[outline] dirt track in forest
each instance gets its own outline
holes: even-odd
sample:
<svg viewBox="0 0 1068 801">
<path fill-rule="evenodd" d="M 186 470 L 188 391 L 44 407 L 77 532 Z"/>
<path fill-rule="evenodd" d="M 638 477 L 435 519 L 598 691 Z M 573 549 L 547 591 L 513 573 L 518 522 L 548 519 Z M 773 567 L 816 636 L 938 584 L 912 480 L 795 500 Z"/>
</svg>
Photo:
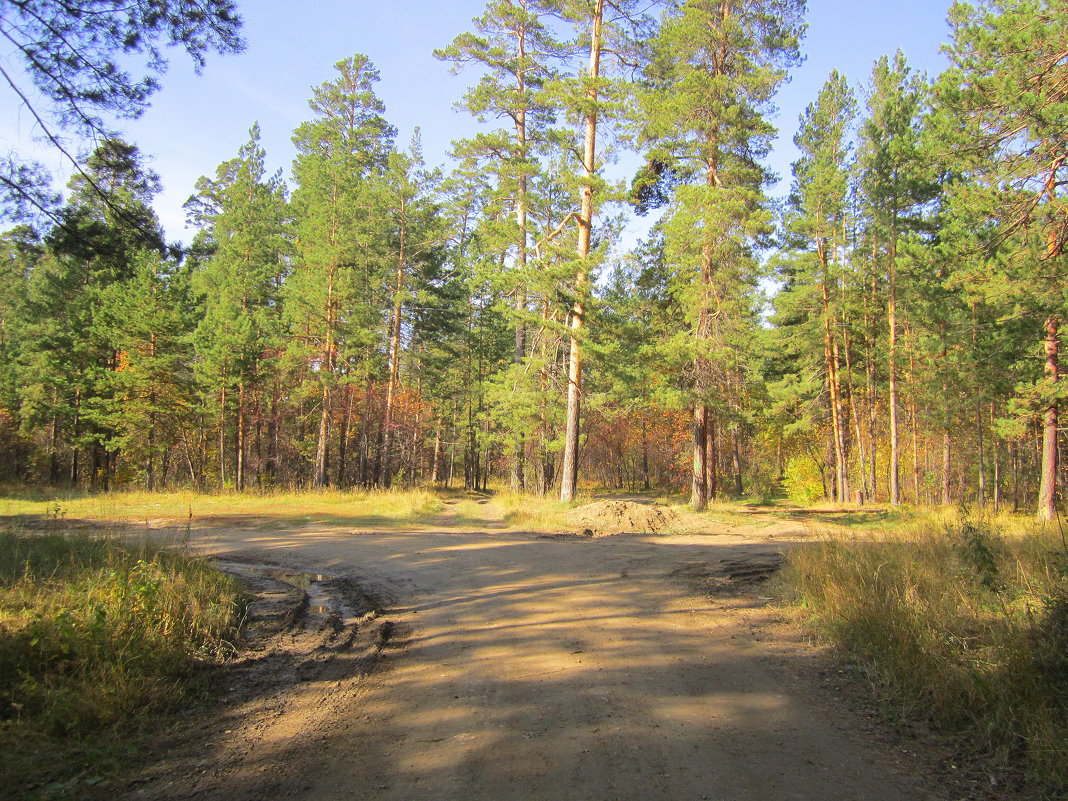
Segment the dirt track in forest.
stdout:
<svg viewBox="0 0 1068 801">
<path fill-rule="evenodd" d="M 160 750 L 122 794 L 128 799 L 322 799 L 504 801 L 511 799 L 776 801 L 785 799 L 889 801 L 944 798 L 901 744 L 889 744 L 868 719 L 836 699 L 837 672 L 768 608 L 757 581 L 777 566 L 783 548 L 809 535 L 802 525 L 783 523 L 696 534 L 589 538 L 513 533 L 497 522 L 473 532 L 445 512 L 436 523 L 385 533 L 360 532 L 326 522 L 290 528 L 219 518 L 192 525 L 191 547 L 247 575 L 261 598 L 252 650 L 228 674 L 220 711 L 184 722 L 164 737 Z"/>
</svg>

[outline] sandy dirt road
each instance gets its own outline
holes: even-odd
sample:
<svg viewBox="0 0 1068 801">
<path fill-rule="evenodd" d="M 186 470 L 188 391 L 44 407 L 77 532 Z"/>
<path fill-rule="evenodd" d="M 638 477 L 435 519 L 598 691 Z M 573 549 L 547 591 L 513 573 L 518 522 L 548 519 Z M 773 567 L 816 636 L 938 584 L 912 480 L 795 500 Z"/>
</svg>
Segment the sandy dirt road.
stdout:
<svg viewBox="0 0 1068 801">
<path fill-rule="evenodd" d="M 248 675 L 235 674 L 232 700 L 218 719 L 190 723 L 126 792 L 128 798 L 445 800 L 728 801 L 900 801 L 940 797 L 898 760 L 901 755 L 867 736 L 864 720 L 845 710 L 812 669 L 809 647 L 766 626 L 770 614 L 749 578 L 765 573 L 799 532 L 782 526 L 731 533 L 586 539 L 457 529 L 443 516 L 442 525 L 385 534 L 361 533 L 335 525 L 236 527 L 225 523 L 193 529 L 193 548 L 236 563 L 268 565 L 323 576 L 302 601 L 304 618 L 247 661 Z"/>
</svg>

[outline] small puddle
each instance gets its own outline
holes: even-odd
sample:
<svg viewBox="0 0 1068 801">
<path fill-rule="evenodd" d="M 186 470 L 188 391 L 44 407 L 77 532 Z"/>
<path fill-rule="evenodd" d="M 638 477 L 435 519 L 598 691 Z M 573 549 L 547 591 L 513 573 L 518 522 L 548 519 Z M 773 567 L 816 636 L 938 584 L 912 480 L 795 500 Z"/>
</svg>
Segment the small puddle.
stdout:
<svg viewBox="0 0 1068 801">
<path fill-rule="evenodd" d="M 308 603 L 307 611 L 310 616 L 324 617 L 331 614 L 337 614 L 346 625 L 358 620 L 358 616 L 349 606 L 327 592 L 321 584 L 336 577 L 328 574 L 295 571 L 268 565 L 232 562 L 216 560 L 215 564 L 220 569 L 240 575 L 256 575 L 269 577 L 285 583 L 303 591 L 307 597 Z"/>
</svg>

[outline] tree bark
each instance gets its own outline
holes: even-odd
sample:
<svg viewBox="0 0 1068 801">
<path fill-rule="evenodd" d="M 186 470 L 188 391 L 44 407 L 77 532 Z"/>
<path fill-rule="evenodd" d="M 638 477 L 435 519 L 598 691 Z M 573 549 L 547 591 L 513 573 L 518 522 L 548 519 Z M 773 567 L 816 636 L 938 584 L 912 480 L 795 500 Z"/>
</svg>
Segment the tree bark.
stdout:
<svg viewBox="0 0 1068 801">
<path fill-rule="evenodd" d="M 707 475 L 706 468 L 707 446 L 707 422 L 708 410 L 703 401 L 699 399 L 694 402 L 693 415 L 693 457 L 692 488 L 690 505 L 696 511 L 703 511 L 707 505 Z"/>
<path fill-rule="evenodd" d="M 398 261 L 396 271 L 396 285 L 390 337 L 390 359 L 386 403 L 384 414 L 384 427 L 382 451 L 378 481 L 381 486 L 388 487 L 391 479 L 391 452 L 393 439 L 394 413 L 399 381 L 400 359 L 400 342 L 402 318 L 404 281 L 407 255 L 406 250 L 405 203 L 402 198 L 400 213 L 401 220 Z"/>
<path fill-rule="evenodd" d="M 585 136 L 583 159 L 585 177 L 580 192 L 577 256 L 580 264 L 574 287 L 575 296 L 571 313 L 570 347 L 565 438 L 561 476 L 561 501 L 568 502 L 574 500 L 577 484 L 579 431 L 582 372 L 582 352 L 580 339 L 585 322 L 585 295 L 588 283 L 588 259 L 591 248 L 593 209 L 593 182 L 596 170 L 595 156 L 598 117 L 597 108 L 598 94 L 597 83 L 600 73 L 604 0 L 595 0 L 591 18 L 591 40 L 588 76 L 590 80 L 586 95 Z"/>
<path fill-rule="evenodd" d="M 1049 403 L 1044 413 L 1041 464 L 1037 516 L 1040 521 L 1052 521 L 1056 515 L 1056 488 L 1058 469 L 1057 437 L 1058 433 L 1058 405 L 1055 396 Z M 1059 376 L 1059 317 L 1052 315 L 1045 320 L 1045 370 L 1050 383 L 1051 390 L 1058 388 Z"/>
<path fill-rule="evenodd" d="M 890 452 L 889 477 L 889 502 L 892 506 L 900 504 L 899 467 L 900 458 L 899 447 L 898 394 L 897 377 L 897 352 L 898 336 L 896 270 L 896 247 L 892 246 L 888 253 L 888 276 L 889 280 L 887 309 L 888 321 L 888 388 Z"/>
</svg>

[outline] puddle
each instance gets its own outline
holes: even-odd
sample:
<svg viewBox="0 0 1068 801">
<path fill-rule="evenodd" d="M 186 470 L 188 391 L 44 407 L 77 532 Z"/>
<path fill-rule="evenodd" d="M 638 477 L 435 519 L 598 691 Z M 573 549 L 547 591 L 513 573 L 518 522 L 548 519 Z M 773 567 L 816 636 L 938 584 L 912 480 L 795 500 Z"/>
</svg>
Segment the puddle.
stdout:
<svg viewBox="0 0 1068 801">
<path fill-rule="evenodd" d="M 215 564 L 219 569 L 239 575 L 254 576 L 264 576 L 281 581 L 303 591 L 307 597 L 309 615 L 319 617 L 336 614 L 347 624 L 354 622 L 359 618 L 356 612 L 327 591 L 322 584 L 336 577 L 326 574 L 295 571 L 268 565 L 231 562 L 216 559 Z"/>
<path fill-rule="evenodd" d="M 265 574 L 269 576 L 280 580 L 304 590 L 308 590 L 316 583 L 322 582 L 333 577 L 322 574 L 314 574 L 288 571 L 276 568 L 265 568 Z"/>
</svg>

